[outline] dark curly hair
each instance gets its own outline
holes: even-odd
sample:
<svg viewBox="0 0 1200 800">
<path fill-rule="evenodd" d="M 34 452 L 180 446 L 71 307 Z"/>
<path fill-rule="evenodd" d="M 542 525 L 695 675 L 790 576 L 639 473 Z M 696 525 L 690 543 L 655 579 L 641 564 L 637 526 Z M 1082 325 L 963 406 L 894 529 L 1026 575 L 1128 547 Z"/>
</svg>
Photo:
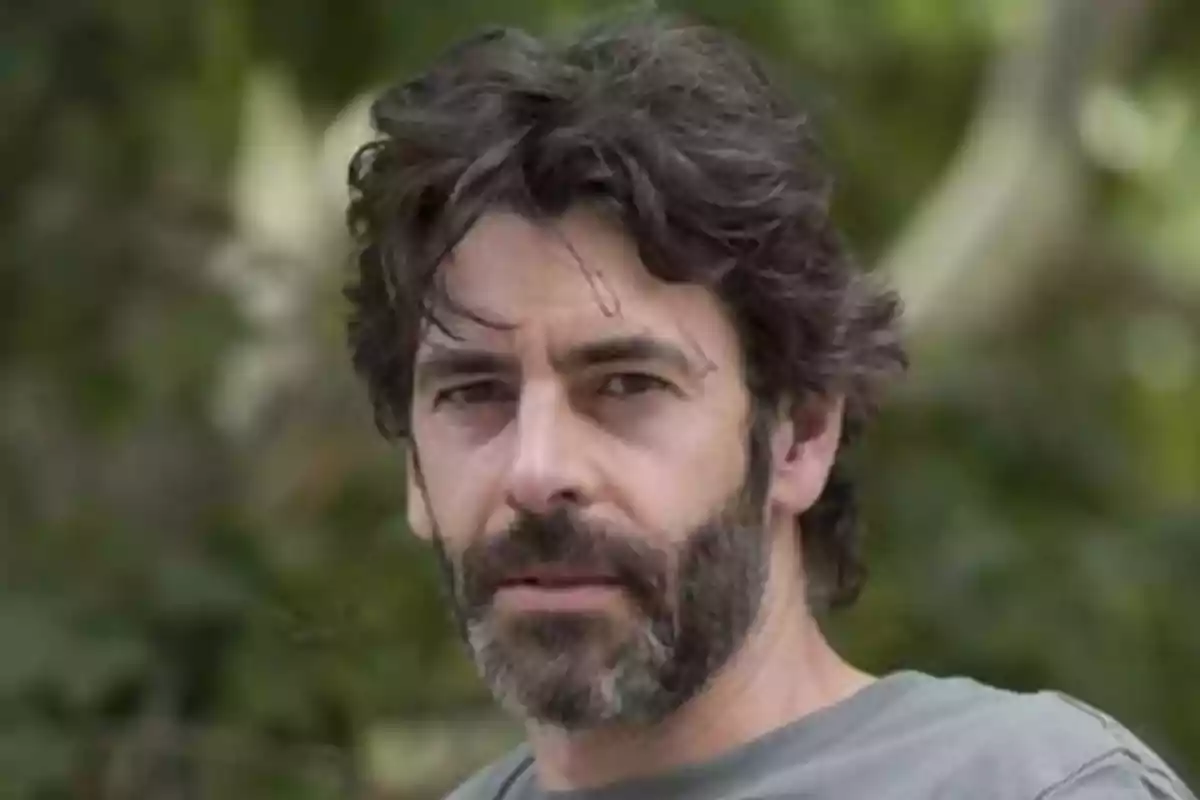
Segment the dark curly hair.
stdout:
<svg viewBox="0 0 1200 800">
<path fill-rule="evenodd" d="M 391 439 L 408 437 L 413 356 L 426 323 L 446 327 L 439 314 L 447 312 L 479 318 L 447 296 L 437 266 L 480 216 L 496 206 L 512 209 L 532 219 L 552 219 L 581 201 L 609 209 L 632 236 L 649 271 L 662 280 L 708 285 L 723 303 L 742 339 L 748 387 L 759 409 L 778 409 L 780 401 L 839 395 L 845 398 L 844 442 L 855 438 L 876 404 L 882 384 L 906 365 L 898 330 L 899 304 L 894 294 L 874 287 L 848 255 L 828 216 L 830 179 L 818 158 L 809 123 L 741 43 L 711 28 L 671 19 L 641 18 L 593 27 L 567 42 L 539 40 L 517 30 L 490 30 L 459 43 L 421 76 L 383 92 L 370 112 L 379 138 L 358 150 L 351 163 L 348 223 L 357 243 L 357 274 L 345 291 L 352 307 L 348 330 L 355 368 L 366 380 L 380 432 Z M 865 580 L 856 527 L 853 485 L 840 454 L 823 494 L 799 522 L 815 605 L 834 607 L 852 604 Z"/>
</svg>

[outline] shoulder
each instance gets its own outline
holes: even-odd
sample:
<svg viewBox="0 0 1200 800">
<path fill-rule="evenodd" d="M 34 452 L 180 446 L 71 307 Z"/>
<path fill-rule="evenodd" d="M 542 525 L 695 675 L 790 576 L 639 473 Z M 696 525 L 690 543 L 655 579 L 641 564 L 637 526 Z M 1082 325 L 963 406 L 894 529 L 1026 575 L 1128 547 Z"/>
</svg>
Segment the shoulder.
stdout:
<svg viewBox="0 0 1200 800">
<path fill-rule="evenodd" d="M 1008 733 L 1012 746 L 1023 758 L 1041 766 L 1041 779 L 1047 781 L 1038 797 L 1044 800 L 1109 796 L 1105 793 L 1125 792 L 1118 796 L 1153 798 L 1159 800 L 1196 800 L 1158 754 L 1112 716 L 1078 699 L 1059 692 L 1045 691 L 1027 695 L 1013 694 L 1007 714 L 1010 721 Z"/>
<path fill-rule="evenodd" d="M 1161 758 L 1113 717 L 1069 695 L 1052 691 L 1021 693 L 999 689 L 962 678 L 929 679 L 930 725 L 944 724 L 953 733 L 947 741 L 955 764 L 954 780 L 985 786 L 1005 787 L 996 797 L 1047 800 L 1109 796 L 1166 800 L 1195 800 Z"/>
<path fill-rule="evenodd" d="M 446 797 L 445 800 L 501 800 L 518 779 L 526 773 L 532 764 L 533 758 L 527 744 L 522 744 L 476 772 L 468 778 Z"/>
</svg>

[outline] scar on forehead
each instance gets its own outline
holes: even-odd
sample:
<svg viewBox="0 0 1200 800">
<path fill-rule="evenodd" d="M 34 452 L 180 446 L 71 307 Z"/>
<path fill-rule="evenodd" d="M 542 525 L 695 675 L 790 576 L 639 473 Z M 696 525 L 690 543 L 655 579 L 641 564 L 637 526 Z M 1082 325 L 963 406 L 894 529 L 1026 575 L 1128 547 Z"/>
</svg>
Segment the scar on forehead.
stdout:
<svg viewBox="0 0 1200 800">
<path fill-rule="evenodd" d="M 717 370 L 718 366 L 708 355 L 689 329 L 676 318 L 676 325 L 684 341 L 699 363 L 699 377 L 705 378 Z"/>
<path fill-rule="evenodd" d="M 603 271 L 598 268 L 590 267 L 569 239 L 555 226 L 551 226 L 551 234 L 558 239 L 569 253 L 586 281 L 594 299 L 603 315 L 612 318 L 622 318 L 622 313 L 620 299 L 615 290 L 605 278 Z"/>
</svg>

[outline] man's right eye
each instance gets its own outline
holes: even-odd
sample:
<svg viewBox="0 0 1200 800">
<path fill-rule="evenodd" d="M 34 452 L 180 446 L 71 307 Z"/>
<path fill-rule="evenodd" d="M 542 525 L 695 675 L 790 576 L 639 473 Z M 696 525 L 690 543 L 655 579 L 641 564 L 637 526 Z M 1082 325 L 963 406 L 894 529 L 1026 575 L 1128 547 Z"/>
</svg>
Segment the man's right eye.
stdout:
<svg viewBox="0 0 1200 800">
<path fill-rule="evenodd" d="M 484 380 L 459 385 L 441 390 L 435 395 L 434 402 L 435 407 L 440 406 L 447 403 L 454 406 L 468 406 L 506 402 L 514 398 L 508 386 L 497 380 Z"/>
</svg>

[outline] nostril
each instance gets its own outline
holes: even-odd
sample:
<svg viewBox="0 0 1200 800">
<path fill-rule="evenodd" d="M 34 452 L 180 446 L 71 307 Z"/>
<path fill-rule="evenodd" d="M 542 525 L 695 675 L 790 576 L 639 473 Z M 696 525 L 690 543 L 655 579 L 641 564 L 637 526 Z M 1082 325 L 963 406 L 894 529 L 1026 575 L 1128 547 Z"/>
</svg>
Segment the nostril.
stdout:
<svg viewBox="0 0 1200 800">
<path fill-rule="evenodd" d="M 564 489 L 556 492 L 552 499 L 552 505 L 567 505 L 574 506 L 581 505 L 583 499 L 582 495 L 578 490 L 572 489 Z"/>
<path fill-rule="evenodd" d="M 586 505 L 586 496 L 584 492 L 576 489 L 562 489 L 550 494 L 528 494 L 523 496 L 517 493 L 511 493 L 508 498 L 508 505 L 516 511 L 539 515 L 551 513 L 560 510 L 566 510 L 579 509 Z"/>
</svg>

